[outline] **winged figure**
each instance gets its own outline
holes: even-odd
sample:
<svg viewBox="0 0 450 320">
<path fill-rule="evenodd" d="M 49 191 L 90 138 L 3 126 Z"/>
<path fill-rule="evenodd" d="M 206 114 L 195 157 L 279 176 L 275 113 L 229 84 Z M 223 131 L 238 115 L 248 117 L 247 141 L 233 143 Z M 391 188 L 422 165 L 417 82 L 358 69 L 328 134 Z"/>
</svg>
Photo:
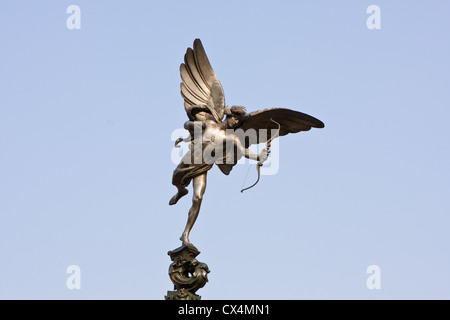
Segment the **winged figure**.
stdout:
<svg viewBox="0 0 450 320">
<path fill-rule="evenodd" d="M 178 191 L 169 201 L 170 206 L 176 204 L 180 198 L 188 194 L 187 186 L 192 182 L 193 188 L 192 205 L 189 211 L 187 223 L 180 239 L 185 246 L 193 246 L 189 240 L 189 234 L 198 216 L 206 187 L 207 173 L 215 163 L 225 175 L 229 174 L 233 167 L 242 156 L 257 161 L 258 177 L 259 182 L 259 169 L 267 158 L 270 152 L 270 142 L 277 137 L 309 130 L 313 128 L 324 128 L 324 123 L 309 115 L 293 110 L 282 108 L 272 108 L 246 113 L 245 108 L 241 106 L 226 107 L 223 88 L 208 59 L 200 39 L 195 39 L 193 47 L 187 49 L 180 71 L 182 81 L 180 86 L 186 112 L 189 120 L 183 125 L 191 134 L 186 138 L 179 138 L 175 143 L 176 148 L 181 141 L 190 142 L 189 149 L 173 173 L 172 184 L 177 187 Z M 249 150 L 250 144 L 266 143 L 266 147 L 258 155 Z"/>
</svg>

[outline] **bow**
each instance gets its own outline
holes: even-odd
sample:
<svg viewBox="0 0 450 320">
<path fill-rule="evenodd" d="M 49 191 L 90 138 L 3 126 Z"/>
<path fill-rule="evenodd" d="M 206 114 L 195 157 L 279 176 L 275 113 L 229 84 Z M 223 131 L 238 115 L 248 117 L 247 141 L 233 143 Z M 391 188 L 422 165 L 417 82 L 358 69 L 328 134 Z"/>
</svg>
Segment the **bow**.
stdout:
<svg viewBox="0 0 450 320">
<path fill-rule="evenodd" d="M 276 121 L 271 118 L 270 119 L 270 120 L 278 125 L 277 133 L 269 139 L 267 140 L 265 150 L 268 152 L 270 150 L 271 142 L 274 138 L 278 136 L 280 131 L 281 125 Z M 253 187 L 259 182 L 260 178 L 260 169 L 262 166 L 264 161 L 259 161 L 256 166 L 257 174 L 258 175 L 257 178 L 256 182 L 252 185 L 248 187 L 241 190 L 241 193 L 245 192 L 244 191 L 249 189 Z"/>
</svg>

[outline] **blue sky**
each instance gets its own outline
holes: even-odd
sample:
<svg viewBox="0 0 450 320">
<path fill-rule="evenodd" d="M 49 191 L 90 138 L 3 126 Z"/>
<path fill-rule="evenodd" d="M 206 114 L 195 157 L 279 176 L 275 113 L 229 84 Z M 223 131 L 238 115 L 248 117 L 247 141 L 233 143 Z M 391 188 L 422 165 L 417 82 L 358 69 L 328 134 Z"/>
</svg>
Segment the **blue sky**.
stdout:
<svg viewBox="0 0 450 320">
<path fill-rule="evenodd" d="M 227 105 L 245 105 L 248 112 L 267 107 L 286 107 L 312 115 L 323 121 L 327 127 L 281 138 L 279 148 L 280 171 L 275 175 L 263 176 L 257 186 L 243 194 L 239 192 L 249 169 L 246 185 L 256 180 L 256 169 L 250 165 L 236 166 L 228 177 L 215 168 L 208 173 L 208 184 L 200 215 L 191 233 L 191 241 L 202 251 L 198 259 L 208 264 L 211 271 L 207 285 L 198 292 L 205 299 L 450 299 L 449 177 L 450 63 L 448 3 L 441 1 L 224 1 L 125 1 L 1 1 L 0 12 L 0 299 L 161 299 L 172 286 L 166 272 L 171 261 L 166 252 L 177 247 L 190 204 L 189 195 L 171 208 L 167 203 L 176 190 L 170 183 L 176 164 L 171 162 L 171 134 L 187 120 L 179 90 L 179 66 L 188 47 L 199 37 L 225 90 Z M 68 30 L 66 8 L 73 3 L 81 8 L 81 30 Z M 374 4 L 381 8 L 381 30 L 368 30 L 366 7 Z M 77 264 L 81 271 L 81 290 L 68 290 L 66 267 Z M 368 290 L 366 268 L 376 264 L 381 270 L 381 289 Z"/>
</svg>

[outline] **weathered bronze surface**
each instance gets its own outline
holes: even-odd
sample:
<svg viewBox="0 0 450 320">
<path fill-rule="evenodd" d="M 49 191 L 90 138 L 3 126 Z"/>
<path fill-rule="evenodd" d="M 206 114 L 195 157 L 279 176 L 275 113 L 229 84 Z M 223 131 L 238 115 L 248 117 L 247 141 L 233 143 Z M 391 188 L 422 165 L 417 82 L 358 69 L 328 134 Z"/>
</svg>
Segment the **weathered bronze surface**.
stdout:
<svg viewBox="0 0 450 320">
<path fill-rule="evenodd" d="M 272 108 L 246 113 L 245 108 L 241 106 L 228 107 L 225 103 L 224 92 L 219 80 L 211 66 L 200 39 L 195 39 L 193 49 L 188 48 L 184 57 L 184 63 L 180 65 L 181 83 L 181 94 L 184 100 L 184 106 L 189 120 L 183 125 L 191 134 L 186 138 L 179 138 L 175 143 L 175 147 L 181 142 L 190 142 L 189 149 L 173 173 L 172 182 L 178 189 L 177 193 L 170 199 L 169 204 L 174 205 L 184 196 L 188 193 L 187 187 L 192 181 L 193 189 L 192 205 L 189 211 L 186 226 L 180 238 L 182 245 L 180 252 L 176 250 L 169 252 L 174 262 L 171 266 L 170 276 L 178 291 L 183 290 L 183 295 L 179 292 L 167 296 L 174 298 L 186 298 L 206 283 L 206 275 L 209 271 L 205 264 L 200 264 L 194 259 L 198 251 L 191 243 L 189 239 L 190 232 L 198 216 L 205 191 L 208 172 L 215 163 L 225 175 L 229 174 L 236 163 L 242 156 L 257 161 L 258 179 L 252 186 L 240 190 L 242 192 L 254 186 L 259 180 L 259 170 L 270 153 L 270 143 L 274 138 L 315 128 L 324 128 L 323 122 L 309 115 L 293 110 L 282 108 Z M 266 146 L 258 155 L 249 150 L 251 144 L 265 143 Z M 192 287 L 182 284 L 186 282 L 197 283 Z M 192 259 L 187 261 L 187 254 L 182 252 L 190 252 Z M 187 278 L 187 270 L 193 275 Z M 192 262 L 182 263 L 175 259 Z M 195 264 L 196 271 L 192 271 Z"/>
</svg>

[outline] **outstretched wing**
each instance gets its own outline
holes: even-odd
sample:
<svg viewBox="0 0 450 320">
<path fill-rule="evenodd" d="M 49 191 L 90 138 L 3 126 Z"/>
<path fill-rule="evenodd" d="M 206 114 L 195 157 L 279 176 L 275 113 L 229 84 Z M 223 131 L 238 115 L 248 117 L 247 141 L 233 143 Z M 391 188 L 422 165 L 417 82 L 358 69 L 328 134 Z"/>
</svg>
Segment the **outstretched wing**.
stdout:
<svg viewBox="0 0 450 320">
<path fill-rule="evenodd" d="M 225 105 L 224 92 L 219 80 L 211 66 L 200 39 L 194 39 L 193 49 L 188 48 L 184 57 L 184 63 L 181 64 L 180 71 L 182 82 L 180 85 L 181 89 L 181 94 L 184 100 L 184 105 L 190 119 L 194 121 L 192 114 L 192 107 L 198 105 L 207 106 L 208 111 L 216 122 L 221 122 L 224 115 Z M 205 110 L 204 108 L 199 110 Z"/>
<path fill-rule="evenodd" d="M 235 132 L 246 148 L 253 144 L 264 143 L 272 137 L 272 133 L 275 136 L 283 136 L 292 133 L 297 133 L 303 131 L 307 131 L 314 127 L 315 128 L 324 128 L 324 123 L 321 121 L 309 115 L 293 110 L 282 108 L 269 108 L 245 114 L 240 126 L 236 129 L 243 129 L 239 134 L 237 130 Z M 239 159 L 235 153 L 234 155 L 234 160 L 225 164 L 220 164 L 218 165 L 220 169 L 224 174 L 228 175 Z M 246 130 L 255 129 L 251 132 Z M 280 125 L 279 130 L 278 129 L 278 124 Z M 244 134 L 241 137 L 240 133 Z"/>
<path fill-rule="evenodd" d="M 244 132 L 249 129 L 255 129 L 257 136 L 257 140 L 253 139 L 253 141 L 246 141 L 246 148 L 251 144 L 258 143 L 263 143 L 270 139 L 272 133 L 281 136 L 291 133 L 297 133 L 303 131 L 308 131 L 312 128 L 324 128 L 324 123 L 321 121 L 307 114 L 289 109 L 281 108 L 269 108 L 246 114 L 239 128 L 243 129 Z M 266 129 L 268 134 L 261 134 L 260 129 Z M 278 134 L 278 127 L 277 123 L 280 123 L 280 129 Z"/>
</svg>

